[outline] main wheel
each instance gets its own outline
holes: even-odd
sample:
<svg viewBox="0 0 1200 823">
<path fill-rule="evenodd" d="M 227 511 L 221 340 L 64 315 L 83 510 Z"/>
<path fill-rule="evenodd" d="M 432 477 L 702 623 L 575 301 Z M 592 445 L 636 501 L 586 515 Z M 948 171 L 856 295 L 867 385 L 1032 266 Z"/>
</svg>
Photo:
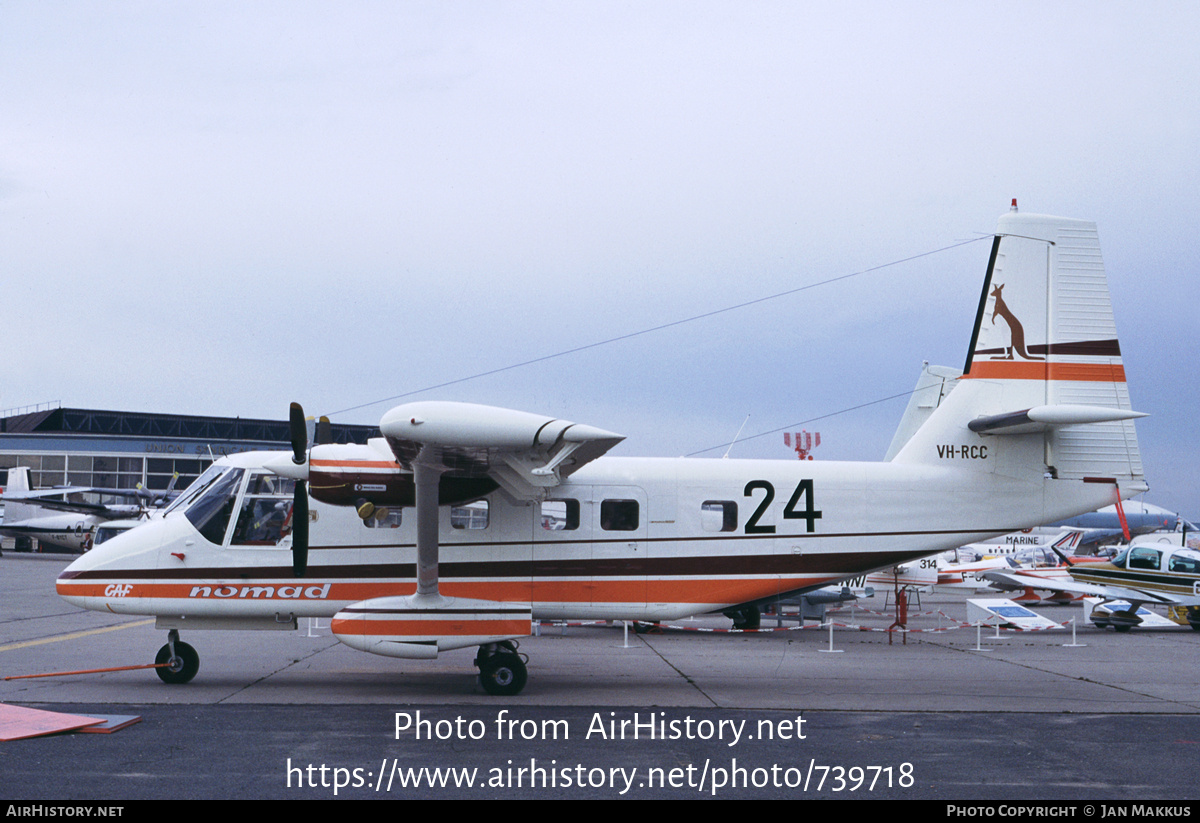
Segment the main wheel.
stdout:
<svg viewBox="0 0 1200 823">
<path fill-rule="evenodd" d="M 733 628 L 741 630 L 756 630 L 760 628 L 761 624 L 761 613 L 759 607 L 755 605 L 749 605 L 725 612 L 725 615 L 733 621 Z"/>
<path fill-rule="evenodd" d="M 155 662 L 161 666 L 155 670 L 162 681 L 169 684 L 183 684 L 192 680 L 199 670 L 199 656 L 195 649 L 187 643 L 176 641 L 174 645 L 176 655 L 172 657 L 170 644 L 165 645 L 158 651 Z M 170 664 L 165 667 L 161 664 Z"/>
<path fill-rule="evenodd" d="M 1116 631 L 1122 633 L 1130 631 L 1135 626 L 1140 625 L 1142 621 L 1134 609 L 1130 609 L 1117 612 L 1113 615 L 1112 625 Z"/>
<path fill-rule="evenodd" d="M 478 662 L 480 670 L 479 679 L 484 690 L 489 694 L 499 696 L 510 696 L 519 694 L 527 683 L 527 670 L 524 662 L 518 654 L 506 652 L 493 655 Z"/>
</svg>

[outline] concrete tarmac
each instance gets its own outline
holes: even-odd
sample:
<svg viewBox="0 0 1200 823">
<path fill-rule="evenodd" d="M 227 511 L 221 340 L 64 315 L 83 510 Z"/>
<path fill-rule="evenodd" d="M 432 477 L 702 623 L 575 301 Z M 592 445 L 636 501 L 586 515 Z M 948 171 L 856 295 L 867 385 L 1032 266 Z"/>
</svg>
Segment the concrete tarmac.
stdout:
<svg viewBox="0 0 1200 823">
<path fill-rule="evenodd" d="M 1069 630 L 1028 633 L 964 627 L 966 594 L 928 594 L 910 608 L 908 643 L 883 631 L 891 621 L 882 594 L 834 614 L 833 649 L 825 628 L 730 634 L 724 617 L 699 617 L 658 633 L 624 635 L 620 626 L 547 626 L 520 645 L 529 658 L 529 684 L 519 697 L 486 696 L 476 683 L 472 650 L 450 652 L 433 661 L 395 660 L 353 651 L 329 635 L 328 619 L 294 632 L 193 632 L 182 637 L 200 652 L 200 672 L 191 684 L 168 687 L 150 670 L 0 681 L 0 702 L 76 714 L 141 715 L 143 722 L 111 735 L 70 734 L 3 743 L 0 795 L 6 799 L 93 800 L 240 798 L 525 797 L 776 797 L 1170 801 L 1196 797 L 1190 759 L 1200 752 L 1200 697 L 1195 690 L 1200 634 L 1186 629 L 1117 633 L 1080 626 L 1075 647 Z M 150 663 L 165 639 L 151 619 L 80 611 L 56 596 L 53 581 L 67 560 L 6 554 L 0 560 L 0 677 Z M 1080 606 L 1045 605 L 1033 608 L 1058 623 L 1083 618 Z"/>
</svg>

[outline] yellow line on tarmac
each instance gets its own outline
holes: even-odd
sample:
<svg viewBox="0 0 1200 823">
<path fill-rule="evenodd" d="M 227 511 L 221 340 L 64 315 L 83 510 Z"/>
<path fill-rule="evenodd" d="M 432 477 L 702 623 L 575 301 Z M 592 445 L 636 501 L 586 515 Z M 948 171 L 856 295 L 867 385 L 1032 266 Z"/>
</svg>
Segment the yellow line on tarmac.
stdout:
<svg viewBox="0 0 1200 823">
<path fill-rule="evenodd" d="M 0 652 L 8 651 L 50 643 L 66 641 L 113 631 L 149 625 L 155 622 L 154 618 L 135 621 L 112 626 L 53 636 L 36 640 L 19 642 L 0 646 Z"/>
</svg>

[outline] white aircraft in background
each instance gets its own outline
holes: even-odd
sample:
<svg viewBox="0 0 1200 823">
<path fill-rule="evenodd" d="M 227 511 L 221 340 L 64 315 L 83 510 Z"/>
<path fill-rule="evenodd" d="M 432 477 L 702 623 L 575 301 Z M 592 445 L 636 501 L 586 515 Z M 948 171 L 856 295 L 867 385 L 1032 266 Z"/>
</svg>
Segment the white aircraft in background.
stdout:
<svg viewBox="0 0 1200 823">
<path fill-rule="evenodd" d="M 76 553 L 90 550 L 95 528 L 107 521 L 137 519 L 149 512 L 148 506 L 165 499 L 172 493 L 178 474 L 173 479 L 165 492 L 153 492 L 141 488 L 123 489 L 92 487 L 60 487 L 33 491 L 30 486 L 30 471 L 27 466 L 8 469 L 8 483 L 0 500 L 4 505 L 4 519 L 0 526 L 0 534 L 18 538 L 35 538 L 41 543 Z M 134 503 L 95 503 L 84 500 L 84 496 L 112 497 L 138 501 Z"/>
<path fill-rule="evenodd" d="M 353 648 L 397 658 L 432 658 L 447 650 L 476 646 L 481 683 L 492 694 L 517 694 L 527 682 L 526 662 L 515 641 L 530 634 L 534 619 L 671 620 L 800 592 L 978 540 L 1082 513 L 1146 489 L 1126 385 L 1094 223 L 1015 212 L 1015 200 L 994 240 L 963 376 L 886 463 L 820 461 L 603 457 L 623 436 L 594 427 L 508 409 L 449 402 L 413 402 L 390 410 L 381 419 L 382 437 L 363 445 L 308 445 L 302 411 L 292 405 L 293 453 L 242 453 L 219 460 L 178 499 L 164 518 L 115 537 L 70 565 L 57 580 L 58 593 L 77 606 L 116 613 L 156 615 L 169 640 L 157 656 L 166 682 L 187 682 L 198 672 L 199 655 L 177 635 L 180 629 L 294 627 L 299 616 L 330 616 L 333 635 Z"/>
<path fill-rule="evenodd" d="M 1059 555 L 1055 554 L 1054 549 L 1064 554 L 1073 552 L 1079 544 L 1083 532 L 1073 529 L 1051 529 L 1049 535 L 1040 529 L 1033 529 L 987 541 L 975 543 L 945 552 L 931 560 L 935 563 L 938 588 L 976 590 L 989 587 L 991 583 L 981 575 L 988 571 L 1021 568 L 1033 569 L 1060 565 Z"/>
<path fill-rule="evenodd" d="M 1184 609 L 1191 629 L 1200 630 L 1200 550 L 1189 546 L 1187 531 L 1139 536 L 1109 562 L 1079 563 L 1068 559 L 1069 580 L 1040 581 L 1035 587 L 1073 595 L 1101 597 L 1104 603 L 1117 602 L 1122 604 L 1108 610 L 1093 610 L 1093 623 L 1102 628 L 1112 625 L 1119 632 L 1127 631 L 1143 622 L 1137 611 L 1143 605 L 1158 605 Z M 1029 586 L 1029 576 L 1023 572 L 991 571 L 983 575 L 995 585 L 1006 588 Z"/>
</svg>

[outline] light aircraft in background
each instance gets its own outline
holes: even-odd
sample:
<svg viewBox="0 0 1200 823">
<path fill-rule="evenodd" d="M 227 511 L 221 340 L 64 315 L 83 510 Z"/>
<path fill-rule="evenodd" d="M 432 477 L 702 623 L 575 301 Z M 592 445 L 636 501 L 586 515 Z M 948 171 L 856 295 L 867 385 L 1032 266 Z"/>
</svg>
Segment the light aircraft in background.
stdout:
<svg viewBox="0 0 1200 823">
<path fill-rule="evenodd" d="M 154 493 L 143 488 L 123 489 L 92 487 L 60 487 L 37 490 L 31 490 L 29 467 L 17 467 L 8 470 L 8 484 L 0 498 L 4 505 L 4 519 L 0 526 L 0 534 L 18 538 L 36 538 L 40 543 L 77 553 L 90 549 L 96 527 L 109 521 L 142 518 L 153 505 L 168 498 L 173 493 L 178 474 L 173 477 L 167 490 Z M 113 498 L 136 501 L 131 503 L 109 503 L 89 502 L 85 497 Z"/>
<path fill-rule="evenodd" d="M 602 429 L 521 411 L 451 402 L 413 402 L 393 409 L 380 420 L 382 436 L 363 445 L 308 445 L 302 410 L 292 405 L 292 452 L 233 454 L 214 463 L 160 519 L 118 536 L 71 564 L 56 582 L 59 594 L 80 607 L 121 614 L 154 615 L 169 639 L 157 655 L 166 682 L 187 682 L 198 672 L 199 656 L 178 634 L 181 629 L 290 628 L 299 616 L 330 617 L 333 635 L 355 649 L 399 658 L 432 658 L 447 650 L 475 647 L 481 685 L 492 694 L 517 694 L 527 682 L 526 658 L 516 648 L 536 619 L 671 620 L 798 593 L 960 545 L 1078 514 L 1146 489 L 1126 385 L 1094 223 L 1015 212 L 1015 201 L 994 239 L 963 376 L 886 463 L 606 457 L 623 436 Z"/>
<path fill-rule="evenodd" d="M 1078 547 L 1082 532 L 1074 529 L 1053 529 L 1049 535 L 1038 528 L 1000 537 L 996 539 L 972 544 L 945 552 L 931 560 L 936 563 L 938 588 L 976 590 L 989 587 L 991 582 L 982 576 L 986 571 L 1042 568 L 1059 565 L 1059 556 L 1055 551 L 1065 554 L 1073 551 Z"/>
<path fill-rule="evenodd" d="M 1080 563 L 1066 557 L 1070 580 L 1042 580 L 1034 588 L 1082 596 L 1101 597 L 1105 603 L 1123 601 L 1123 608 L 1093 611 L 1093 621 L 1100 627 L 1112 626 L 1118 631 L 1127 631 L 1143 622 L 1137 612 L 1143 605 L 1158 605 L 1184 609 L 1191 629 L 1200 630 L 1200 551 L 1187 545 L 1187 531 L 1140 536 L 1109 562 Z M 1030 577 L 1021 571 L 990 571 L 982 575 L 998 587 L 1017 588 L 1030 586 Z"/>
</svg>

